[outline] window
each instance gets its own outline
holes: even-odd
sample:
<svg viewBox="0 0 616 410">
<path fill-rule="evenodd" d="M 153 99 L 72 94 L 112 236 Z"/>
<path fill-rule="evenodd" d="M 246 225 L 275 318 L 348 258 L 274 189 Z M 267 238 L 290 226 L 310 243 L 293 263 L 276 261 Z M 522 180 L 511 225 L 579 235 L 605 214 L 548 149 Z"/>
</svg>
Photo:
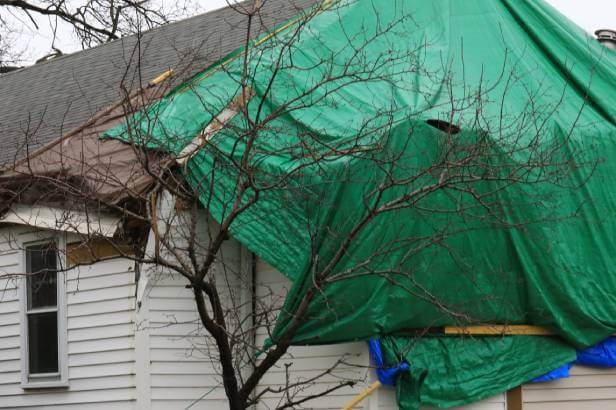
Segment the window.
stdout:
<svg viewBox="0 0 616 410">
<path fill-rule="evenodd" d="M 62 274 L 58 272 L 59 258 L 57 243 L 53 241 L 25 246 L 25 267 L 26 277 L 24 281 L 24 288 L 22 305 L 24 310 L 24 326 L 22 326 L 22 380 L 24 387 L 56 387 L 66 382 L 66 377 L 64 352 L 66 351 L 64 344 L 65 338 L 64 290 Z"/>
</svg>

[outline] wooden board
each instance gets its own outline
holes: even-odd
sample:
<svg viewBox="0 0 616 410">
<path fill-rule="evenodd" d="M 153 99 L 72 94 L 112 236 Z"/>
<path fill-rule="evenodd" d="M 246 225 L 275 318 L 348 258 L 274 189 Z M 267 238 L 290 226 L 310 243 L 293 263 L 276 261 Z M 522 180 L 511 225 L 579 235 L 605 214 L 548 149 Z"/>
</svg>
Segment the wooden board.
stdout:
<svg viewBox="0 0 616 410">
<path fill-rule="evenodd" d="M 446 326 L 443 332 L 447 335 L 523 335 L 546 336 L 552 336 L 557 334 L 549 329 L 544 327 L 528 325 L 480 325 L 476 326 L 465 326 L 461 327 L 453 326 Z"/>
<path fill-rule="evenodd" d="M 522 386 L 519 386 L 513 389 L 512 389 L 507 392 L 507 410 L 523 410 L 523 393 Z"/>
<path fill-rule="evenodd" d="M 67 267 L 70 268 L 79 265 L 88 265 L 101 260 L 116 257 L 120 257 L 124 255 L 134 255 L 134 251 L 133 247 L 124 242 L 110 242 L 114 240 L 101 238 L 99 239 L 93 239 L 85 243 L 81 242 L 69 243 L 66 247 L 66 253 Z"/>
</svg>

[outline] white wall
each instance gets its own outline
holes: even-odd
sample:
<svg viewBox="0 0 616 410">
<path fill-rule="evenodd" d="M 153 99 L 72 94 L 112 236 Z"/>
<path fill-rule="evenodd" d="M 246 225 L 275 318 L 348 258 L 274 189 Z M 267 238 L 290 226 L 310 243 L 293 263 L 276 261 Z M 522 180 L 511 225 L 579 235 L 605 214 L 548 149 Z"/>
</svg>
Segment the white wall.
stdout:
<svg viewBox="0 0 616 410">
<path fill-rule="evenodd" d="M 225 398 L 218 370 L 213 366 L 210 357 L 216 355 L 212 340 L 204 338 L 204 332 L 195 309 L 195 303 L 190 290 L 185 288 L 186 281 L 177 275 L 166 273 L 153 278 L 152 287 L 147 291 L 148 305 L 141 308 L 149 308 L 147 328 L 139 331 L 147 332 L 149 348 L 151 409 L 182 409 L 186 408 L 216 410 L 225 408 Z"/>
<path fill-rule="evenodd" d="M 149 346 L 151 408 L 156 409 L 204 409 L 211 410 L 226 409 L 227 405 L 220 377 L 220 370 L 212 365 L 211 357 L 216 355 L 216 349 L 211 339 L 204 339 L 204 331 L 197 316 L 191 291 L 185 288 L 186 279 L 169 272 L 156 272 L 150 279 L 150 286 L 146 292 L 148 305 L 142 305 L 141 311 L 148 309 L 147 322 L 142 322 L 138 333 L 146 333 Z M 294 380 L 313 376 L 342 356 L 346 356 L 348 361 L 362 366 L 354 368 L 343 366 L 326 379 L 331 381 L 333 377 L 349 377 L 364 382 L 368 380 L 368 356 L 363 342 L 351 345 L 295 348 L 264 378 L 260 388 L 275 388 L 285 381 L 285 364 L 291 363 L 289 370 Z M 263 299 L 270 296 L 269 288 L 281 294 L 277 301 L 282 301 L 287 288 L 283 278 L 263 264 L 258 264 L 257 293 L 262 303 L 268 303 Z M 302 408 L 319 409 L 339 409 L 366 385 L 362 384 L 356 388 L 348 388 L 319 401 L 306 403 Z M 219 278 L 235 277 L 222 272 L 223 265 L 227 269 L 234 265 L 240 270 L 240 247 L 235 241 L 229 241 L 224 252 L 226 261 L 218 267 Z M 281 396 L 274 393 L 265 395 L 265 401 L 257 408 L 262 409 L 274 408 Z M 321 382 L 311 388 L 316 390 L 328 387 L 327 383 Z M 263 344 L 265 333 L 258 333 L 257 345 Z M 224 294 L 226 286 L 219 286 Z M 245 269 L 250 269 L 250 264 L 244 264 Z M 310 393 L 304 390 L 300 396 Z M 276 281 L 271 281 L 273 275 Z"/>
<path fill-rule="evenodd" d="M 12 409 L 19 408 L 131 409 L 135 401 L 134 325 L 134 280 L 133 263 L 126 260 L 118 260 L 100 263 L 88 268 L 74 269 L 66 272 L 68 342 L 68 368 L 69 388 L 26 390 L 21 388 L 20 342 L 19 279 L 6 277 L 12 274 L 20 274 L 23 270 L 23 253 L 13 241 L 33 241 L 49 234 L 22 227 L 0 227 L 0 313 L 0 408 Z"/>
<path fill-rule="evenodd" d="M 144 275 L 148 275 L 148 285 L 139 314 L 142 319 L 136 337 L 149 347 L 146 363 L 148 372 L 145 391 L 139 399 L 150 401 L 139 408 L 166 409 L 200 409 L 215 410 L 228 408 L 219 369 L 216 363 L 217 350 L 212 338 L 207 338 L 197 313 L 192 290 L 186 288 L 187 280 L 175 271 L 153 267 L 144 267 Z M 238 242 L 231 239 L 224 242 L 214 266 L 217 287 L 224 304 L 230 315 L 237 311 L 241 315 L 247 315 L 248 311 L 239 311 L 247 307 L 241 305 L 245 298 L 243 294 L 251 285 L 251 280 L 241 281 L 242 263 L 242 251 Z M 170 197 L 162 196 L 160 215 L 167 215 L 159 221 L 161 229 L 170 231 L 169 240 L 179 248 L 184 247 L 189 234 L 186 230 L 188 214 L 176 213 Z M 204 246 L 208 243 L 207 229 L 216 227 L 202 210 L 198 220 L 199 225 L 197 242 Z M 205 255 L 205 248 L 199 250 L 198 254 Z M 162 249 L 165 256 L 170 255 Z"/>
<path fill-rule="evenodd" d="M 524 410 L 611 410 L 616 409 L 616 369 L 603 369 L 580 366 L 573 366 L 571 370 L 571 377 L 551 382 L 524 385 L 523 393 Z"/>
</svg>

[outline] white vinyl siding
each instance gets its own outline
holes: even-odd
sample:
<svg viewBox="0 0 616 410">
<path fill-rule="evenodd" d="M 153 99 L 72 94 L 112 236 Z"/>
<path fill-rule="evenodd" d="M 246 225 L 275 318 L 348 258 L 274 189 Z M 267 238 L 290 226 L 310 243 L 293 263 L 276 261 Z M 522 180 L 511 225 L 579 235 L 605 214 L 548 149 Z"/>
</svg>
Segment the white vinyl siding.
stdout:
<svg viewBox="0 0 616 410">
<path fill-rule="evenodd" d="M 141 308 L 141 315 L 148 316 L 141 331 L 146 335 L 149 348 L 149 391 L 150 409 L 190 409 L 226 410 L 228 406 L 220 376 L 220 369 L 215 363 L 217 351 L 211 338 L 207 338 L 197 315 L 191 289 L 185 288 L 186 280 L 177 274 L 157 272 L 149 279 L 150 284 L 146 294 L 147 302 Z M 343 356 L 351 363 L 361 364 L 360 368 L 344 365 L 311 388 L 318 392 L 330 385 L 334 377 L 351 377 L 355 380 L 368 381 L 368 356 L 363 342 L 349 345 L 293 348 L 289 355 L 265 376 L 260 387 L 268 386 L 275 387 L 284 381 L 284 364 L 292 362 L 291 370 L 293 378 L 304 378 L 313 376 Z M 226 285 L 219 287 L 223 298 L 240 305 L 244 286 L 238 281 L 233 285 L 235 273 L 241 269 L 250 274 L 250 264 L 242 263 L 240 245 L 235 241 L 227 241 L 223 250 L 224 260 L 216 267 L 218 282 Z M 306 403 L 302 408 L 339 409 L 366 385 L 347 388 L 314 402 Z M 257 289 L 271 288 L 280 295 L 278 301 L 282 302 L 288 286 L 280 281 L 281 275 L 276 273 L 276 283 L 259 283 Z M 274 395 L 267 395 L 260 410 L 274 405 L 279 398 Z M 258 344 L 263 342 L 265 334 L 258 334 Z M 269 278 L 269 272 L 262 276 L 258 270 L 258 278 Z M 229 288 L 238 288 L 229 295 Z M 266 295 L 258 294 L 259 298 Z"/>
<path fill-rule="evenodd" d="M 609 410 L 616 409 L 616 369 L 604 369 L 573 365 L 569 378 L 544 383 L 528 384 L 523 387 L 523 396 L 524 410 Z"/>
<path fill-rule="evenodd" d="M 99 263 L 91 266 L 72 269 L 66 272 L 66 309 L 68 388 L 24 390 L 21 385 L 20 322 L 19 284 L 22 277 L 22 250 L 15 244 L 49 237 L 50 233 L 37 231 L 24 227 L 0 227 L 0 408 L 7 409 L 25 408 L 32 409 L 128 409 L 135 408 L 135 376 L 134 325 L 135 321 L 134 276 L 133 262 L 121 259 Z"/>
<path fill-rule="evenodd" d="M 220 373 L 220 368 L 216 363 L 217 351 L 212 338 L 206 336 L 197 312 L 192 289 L 186 289 L 187 280 L 177 273 L 145 266 L 142 272 L 149 277 L 144 297 L 145 302 L 141 307 L 140 315 L 147 319 L 139 331 L 149 349 L 148 353 L 149 373 L 144 394 L 149 402 L 148 409 L 200 409 L 215 410 L 228 408 Z M 242 293 L 250 283 L 242 283 L 240 276 L 242 268 L 241 249 L 237 240 L 227 240 L 223 245 L 214 268 L 220 297 L 228 311 L 243 310 L 239 314 L 247 315 L 250 311 L 243 311 L 244 306 L 240 306 L 244 297 Z M 163 218 L 175 207 L 163 194 L 159 206 L 159 213 L 161 230 L 168 229 L 172 232 L 171 239 L 178 247 L 183 247 L 188 234 L 182 223 L 185 213 Z M 205 212 L 200 212 L 198 233 L 203 234 L 207 227 L 217 229 L 207 218 Z M 197 240 L 203 247 L 207 244 L 207 234 Z"/>
<path fill-rule="evenodd" d="M 177 275 L 167 274 L 152 278 L 151 287 L 147 294 L 149 309 L 149 327 L 148 331 L 150 364 L 151 409 L 183 409 L 192 405 L 191 409 L 215 409 L 218 401 L 221 409 L 225 407 L 224 394 L 218 374 L 208 357 L 210 348 L 214 351 L 211 339 L 206 339 L 197 314 L 191 290 L 185 288 L 185 280 Z"/>
</svg>

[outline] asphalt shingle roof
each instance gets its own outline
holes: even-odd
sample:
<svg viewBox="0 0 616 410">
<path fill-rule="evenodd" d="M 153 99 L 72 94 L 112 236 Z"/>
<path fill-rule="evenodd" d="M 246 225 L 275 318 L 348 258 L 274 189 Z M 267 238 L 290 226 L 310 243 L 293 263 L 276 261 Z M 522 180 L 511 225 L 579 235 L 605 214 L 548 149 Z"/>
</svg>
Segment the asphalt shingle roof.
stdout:
<svg viewBox="0 0 616 410">
<path fill-rule="evenodd" d="M 140 36 L 131 36 L 87 50 L 58 58 L 0 76 L 0 165 L 9 163 L 45 143 L 82 124 L 96 112 L 121 98 L 121 85 L 131 90 L 146 83 L 168 69 L 190 64 L 194 69 L 204 68 L 242 45 L 246 36 L 246 17 L 234 8 L 228 7 L 161 27 L 144 33 Z M 294 16 L 317 0 L 266 0 L 254 33 L 267 30 Z"/>
</svg>

